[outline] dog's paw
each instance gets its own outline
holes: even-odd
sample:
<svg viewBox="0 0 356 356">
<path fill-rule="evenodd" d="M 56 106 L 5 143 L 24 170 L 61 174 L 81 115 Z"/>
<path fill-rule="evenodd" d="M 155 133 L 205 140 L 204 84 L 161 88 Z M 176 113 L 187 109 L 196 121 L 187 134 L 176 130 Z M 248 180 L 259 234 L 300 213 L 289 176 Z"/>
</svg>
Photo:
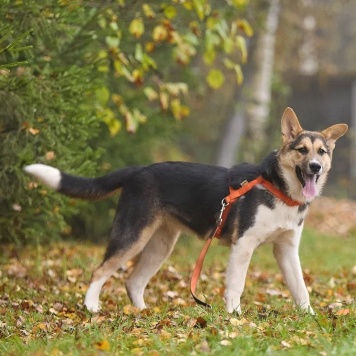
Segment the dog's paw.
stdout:
<svg viewBox="0 0 356 356">
<path fill-rule="evenodd" d="M 98 299 L 94 298 L 91 298 L 87 295 L 85 299 L 84 304 L 86 308 L 89 312 L 96 313 L 100 311 L 101 307 Z"/>
<path fill-rule="evenodd" d="M 226 311 L 231 314 L 232 313 L 236 313 L 239 315 L 241 315 L 242 314 L 240 301 L 240 295 L 241 294 L 229 291 L 227 291 L 225 295 Z"/>
<path fill-rule="evenodd" d="M 92 313 L 98 313 L 101 309 L 101 307 L 99 303 L 95 303 L 85 302 L 84 304 L 87 310 Z"/>
<path fill-rule="evenodd" d="M 240 305 L 239 306 L 233 309 L 232 313 L 236 313 L 237 315 L 241 316 L 242 312 Z"/>
<path fill-rule="evenodd" d="M 239 315 L 239 317 L 242 313 L 241 307 L 240 305 L 234 306 L 233 307 L 232 303 L 227 303 L 226 305 L 226 309 L 228 313 L 232 314 L 235 313 Z"/>
<path fill-rule="evenodd" d="M 312 307 L 309 305 L 307 309 L 305 311 L 309 314 L 313 316 L 317 315 L 316 314 Z"/>
<path fill-rule="evenodd" d="M 306 314 L 311 314 L 309 315 L 315 316 L 316 314 L 311 306 L 308 304 L 309 305 L 304 305 L 300 306 L 300 310 Z"/>
</svg>

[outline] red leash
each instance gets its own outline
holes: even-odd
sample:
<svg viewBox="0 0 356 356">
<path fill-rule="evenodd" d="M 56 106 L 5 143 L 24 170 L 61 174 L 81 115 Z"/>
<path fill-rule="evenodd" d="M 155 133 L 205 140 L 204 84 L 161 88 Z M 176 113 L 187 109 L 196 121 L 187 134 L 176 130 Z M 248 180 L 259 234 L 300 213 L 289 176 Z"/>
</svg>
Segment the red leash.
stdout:
<svg viewBox="0 0 356 356">
<path fill-rule="evenodd" d="M 230 194 L 222 200 L 222 206 L 216 228 L 214 232 L 206 241 L 199 255 L 191 277 L 190 287 L 192 296 L 197 304 L 210 308 L 211 306 L 196 297 L 195 292 L 205 257 L 212 241 L 215 238 L 219 239 L 224 226 L 233 203 L 238 199 L 249 191 L 258 184 L 261 184 L 268 190 L 281 200 L 287 205 L 292 207 L 304 204 L 295 200 L 294 200 L 286 195 L 272 184 L 261 176 L 249 182 L 245 181 L 241 183 L 241 188 L 235 190 L 230 186 L 229 188 Z"/>
</svg>

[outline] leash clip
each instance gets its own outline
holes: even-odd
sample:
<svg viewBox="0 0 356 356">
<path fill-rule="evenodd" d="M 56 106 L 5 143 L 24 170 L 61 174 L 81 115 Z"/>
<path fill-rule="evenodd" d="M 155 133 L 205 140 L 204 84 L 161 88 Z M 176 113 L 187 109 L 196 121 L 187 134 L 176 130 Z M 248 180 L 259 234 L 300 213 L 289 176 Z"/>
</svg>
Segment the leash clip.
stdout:
<svg viewBox="0 0 356 356">
<path fill-rule="evenodd" d="M 222 217 L 223 213 L 228 205 L 230 204 L 224 200 L 226 199 L 223 199 L 221 203 L 222 206 L 220 212 L 219 217 L 217 221 L 217 223 L 219 226 L 222 222 Z"/>
</svg>

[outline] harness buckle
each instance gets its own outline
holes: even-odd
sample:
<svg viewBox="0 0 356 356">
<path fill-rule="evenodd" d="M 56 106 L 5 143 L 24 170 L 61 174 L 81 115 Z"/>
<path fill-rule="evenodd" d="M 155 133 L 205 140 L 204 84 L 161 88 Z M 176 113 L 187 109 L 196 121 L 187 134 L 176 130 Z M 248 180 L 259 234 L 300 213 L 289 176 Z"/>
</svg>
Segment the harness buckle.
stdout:
<svg viewBox="0 0 356 356">
<path fill-rule="evenodd" d="M 249 181 L 245 180 L 240 183 L 241 187 L 242 187 L 248 183 L 248 182 Z"/>
<path fill-rule="evenodd" d="M 222 222 L 222 216 L 225 209 L 229 204 L 229 203 L 225 201 L 225 200 L 224 198 L 221 202 L 221 207 L 222 205 L 220 212 L 219 217 L 217 221 L 217 223 L 219 226 Z"/>
</svg>

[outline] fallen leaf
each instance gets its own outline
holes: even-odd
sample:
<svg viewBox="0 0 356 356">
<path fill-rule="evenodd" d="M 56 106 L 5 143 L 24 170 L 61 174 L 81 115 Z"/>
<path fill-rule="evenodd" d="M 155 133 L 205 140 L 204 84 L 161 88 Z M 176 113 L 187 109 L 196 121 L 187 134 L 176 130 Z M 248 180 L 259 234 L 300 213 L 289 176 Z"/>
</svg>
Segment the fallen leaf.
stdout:
<svg viewBox="0 0 356 356">
<path fill-rule="evenodd" d="M 164 319 L 162 320 L 156 324 L 155 328 L 158 330 L 162 330 L 164 326 L 168 327 L 172 326 L 172 324 L 171 320 L 167 319 Z"/>
<path fill-rule="evenodd" d="M 228 337 L 232 339 L 233 339 L 237 338 L 240 334 L 240 333 L 233 331 L 235 332 L 229 332 Z"/>
<path fill-rule="evenodd" d="M 110 351 L 110 343 L 105 339 L 106 340 L 102 340 L 96 343 L 95 343 L 94 347 L 98 350 L 103 351 Z"/>
<path fill-rule="evenodd" d="M 266 289 L 266 294 L 270 295 L 271 296 L 281 296 L 282 294 L 283 293 L 279 290 L 275 289 Z"/>
<path fill-rule="evenodd" d="M 290 348 L 291 346 L 291 344 L 286 341 L 282 340 L 284 341 L 281 341 L 281 345 L 286 348 Z"/>
<path fill-rule="evenodd" d="M 140 309 L 139 309 L 136 307 L 130 304 L 129 304 L 125 306 L 124 305 L 123 312 L 126 315 L 138 315 L 140 313 Z"/>
<path fill-rule="evenodd" d="M 207 322 L 204 318 L 200 317 L 198 317 L 195 322 L 194 328 L 205 328 L 207 326 Z"/>
<path fill-rule="evenodd" d="M 200 352 L 205 353 L 210 353 L 211 351 L 210 347 L 207 341 L 205 339 L 201 344 L 197 345 L 196 349 Z"/>
<path fill-rule="evenodd" d="M 243 325 L 243 321 L 240 320 L 236 318 L 232 318 L 231 317 L 230 322 L 233 326 L 239 326 Z"/>
<path fill-rule="evenodd" d="M 172 337 L 171 333 L 168 332 L 163 329 L 159 331 L 160 338 L 163 340 L 167 340 L 172 338 Z"/>
<path fill-rule="evenodd" d="M 346 309 L 348 308 L 344 309 L 340 309 L 335 312 L 335 315 L 341 316 L 348 315 L 350 313 L 350 309 Z"/>
<path fill-rule="evenodd" d="M 49 151 L 45 153 L 45 159 L 48 161 L 53 160 L 55 158 L 55 154 L 54 151 Z"/>
<path fill-rule="evenodd" d="M 37 135 L 40 131 L 41 130 L 37 129 L 31 127 L 27 130 L 33 135 Z"/>
</svg>

